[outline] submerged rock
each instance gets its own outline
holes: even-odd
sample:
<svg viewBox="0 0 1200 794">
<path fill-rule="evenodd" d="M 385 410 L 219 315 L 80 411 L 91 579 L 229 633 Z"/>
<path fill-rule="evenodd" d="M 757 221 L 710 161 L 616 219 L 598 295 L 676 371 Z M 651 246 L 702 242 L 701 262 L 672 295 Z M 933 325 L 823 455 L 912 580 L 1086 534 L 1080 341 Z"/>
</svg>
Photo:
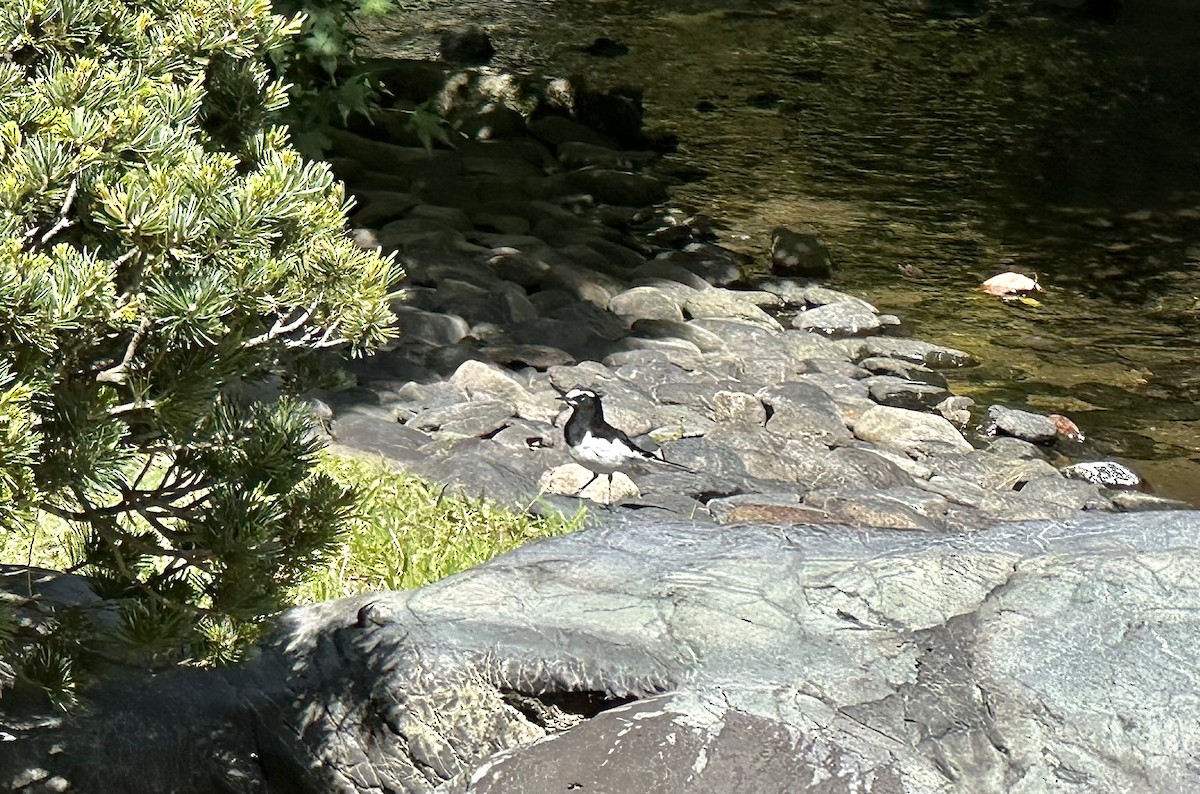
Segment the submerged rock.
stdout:
<svg viewBox="0 0 1200 794">
<path fill-rule="evenodd" d="M 783 227 L 778 227 L 772 231 L 771 259 L 773 272 L 777 275 L 795 277 L 828 278 L 831 274 L 831 261 L 828 251 L 824 245 L 815 235 L 797 231 Z"/>
</svg>

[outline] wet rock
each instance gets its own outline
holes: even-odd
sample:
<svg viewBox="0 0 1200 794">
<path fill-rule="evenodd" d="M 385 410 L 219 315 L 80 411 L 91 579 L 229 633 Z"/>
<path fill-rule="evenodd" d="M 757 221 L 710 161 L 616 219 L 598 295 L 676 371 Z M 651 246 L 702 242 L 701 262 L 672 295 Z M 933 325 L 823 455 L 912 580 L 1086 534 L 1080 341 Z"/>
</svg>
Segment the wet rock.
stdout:
<svg viewBox="0 0 1200 794">
<path fill-rule="evenodd" d="M 448 435 L 479 438 L 489 435 L 506 426 L 508 422 L 516 413 L 514 406 L 508 402 L 496 400 L 486 400 L 424 410 L 407 421 L 406 426 L 420 430 L 436 432 Z"/>
<path fill-rule="evenodd" d="M 850 361 L 850 357 L 834 342 L 817 334 L 805 331 L 793 330 L 786 330 L 778 335 L 778 342 L 788 354 L 800 360 L 821 359 L 832 361 Z"/>
<path fill-rule="evenodd" d="M 431 435 L 397 422 L 355 413 L 335 418 L 332 424 L 332 435 L 335 440 L 334 452 L 338 447 L 381 455 L 393 461 L 409 463 L 424 459 L 426 455 L 418 450 L 434 440 Z"/>
<path fill-rule="evenodd" d="M 523 419 L 514 419 L 504 428 L 490 437 L 492 441 L 501 446 L 509 448 L 525 450 L 543 448 L 561 447 L 563 443 L 562 432 L 548 423 Z"/>
<path fill-rule="evenodd" d="M 823 511 L 836 521 L 854 525 L 925 531 L 936 531 L 946 528 L 945 518 L 949 505 L 946 499 L 936 494 L 914 487 L 901 486 L 882 490 L 834 489 L 812 491 L 804 497 L 805 504 Z"/>
<path fill-rule="evenodd" d="M 984 449 L 986 453 L 1005 459 L 1020 460 L 1024 459 L 1033 460 L 1046 460 L 1046 454 L 1043 448 L 1023 440 L 1008 436 L 1000 436 L 988 442 Z"/>
<path fill-rule="evenodd" d="M 912 410 L 930 410 L 951 396 L 946 388 L 926 384 L 887 375 L 874 375 L 860 381 L 868 388 L 871 399 L 879 404 Z"/>
<path fill-rule="evenodd" d="M 594 473 L 576 463 L 569 463 L 546 471 L 538 481 L 538 491 L 543 493 L 577 496 L 601 504 L 616 504 L 628 499 L 640 496 L 640 489 L 623 471 L 614 473 L 611 480 L 605 475 L 596 477 Z"/>
<path fill-rule="evenodd" d="M 661 289 L 648 286 L 638 286 L 617 294 L 609 302 L 608 307 L 610 311 L 622 316 L 638 319 L 650 319 L 683 322 L 684 318 L 679 303 Z"/>
<path fill-rule="evenodd" d="M 538 370 L 545 370 L 553 366 L 559 366 L 571 363 L 575 360 L 569 353 L 558 348 L 546 345 L 524 344 L 499 344 L 482 347 L 480 352 L 490 360 L 501 365 L 512 365 L 519 364 L 532 367 Z"/>
<path fill-rule="evenodd" d="M 734 450 L 707 437 L 693 437 L 689 436 L 666 442 L 661 449 L 663 456 L 667 459 L 681 464 L 704 477 L 728 485 L 733 482 L 737 488 L 749 475 L 743 462 Z M 673 471 L 654 471 L 655 476 L 683 477 L 680 473 Z M 693 482 L 697 479 L 693 476 L 688 479 Z"/>
<path fill-rule="evenodd" d="M 917 484 L 915 478 L 900 465 L 874 450 L 840 447 L 830 450 L 827 454 L 798 461 L 801 482 L 812 489 L 850 487 L 865 489 L 870 488 L 883 489 Z"/>
<path fill-rule="evenodd" d="M 770 331 L 782 331 L 780 323 L 738 292 L 720 289 L 711 289 L 696 292 L 684 303 L 683 310 L 690 318 L 699 319 L 715 318 L 742 321 Z"/>
<path fill-rule="evenodd" d="M 689 320 L 687 325 L 708 331 L 716 335 L 731 351 L 744 350 L 754 350 L 756 355 L 778 358 L 789 356 L 789 349 L 776 336 L 773 332 L 755 324 L 737 320 L 713 318 Z"/>
<path fill-rule="evenodd" d="M 809 305 L 806 299 L 806 287 L 795 279 L 787 278 L 768 278 L 757 280 L 755 283 L 758 288 L 776 295 L 780 300 L 783 306 L 787 308 L 803 308 Z"/>
<path fill-rule="evenodd" d="M 966 352 L 942 347 L 918 340 L 875 336 L 862 340 L 862 350 L 864 354 L 859 359 L 870 357 L 889 357 L 922 364 L 933 369 L 951 369 L 978 365 L 977 361 Z"/>
<path fill-rule="evenodd" d="M 557 156 L 560 163 L 567 169 L 600 168 L 627 172 L 633 170 L 636 162 L 643 162 L 646 156 L 631 157 L 629 153 L 612 149 L 612 148 L 579 141 L 567 141 L 557 146 Z"/>
<path fill-rule="evenodd" d="M 550 466 L 557 455 L 554 450 L 520 450 L 502 447 L 492 441 L 466 437 L 447 446 L 415 467 L 415 471 L 427 479 L 446 485 L 448 492 L 474 498 L 483 498 L 507 506 L 522 509 L 537 497 L 536 483 L 540 474 Z"/>
<path fill-rule="evenodd" d="M 1056 474 L 1052 476 L 1035 477 L 1026 482 L 1019 493 L 1025 497 L 1068 507 L 1073 511 L 1085 509 L 1092 510 L 1111 509 L 1111 502 L 1100 494 L 1100 487 L 1095 484 L 1065 478 Z"/>
<path fill-rule="evenodd" d="M 1057 437 L 1057 425 L 1047 417 L 1029 412 L 996 405 L 989 407 L 983 430 L 989 435 L 1006 434 L 1033 443 L 1050 443 Z"/>
<path fill-rule="evenodd" d="M 694 289 L 708 289 L 713 286 L 701 276 L 690 270 L 670 261 L 661 258 L 651 260 L 629 273 L 635 282 L 649 282 L 649 286 L 661 286 L 660 281 L 673 282 L 685 285 Z"/>
<path fill-rule="evenodd" d="M 669 405 L 673 404 L 689 406 L 710 413 L 714 410 L 713 396 L 720 391 L 740 391 L 749 395 L 754 393 L 753 387 L 733 380 L 695 380 L 691 381 L 665 383 L 654 388 L 653 395 L 658 402 Z"/>
<path fill-rule="evenodd" d="M 715 246 L 700 244 L 693 244 L 681 251 L 672 251 L 659 255 L 656 260 L 681 267 L 697 275 L 711 286 L 723 287 L 740 280 L 742 276 L 740 261 L 731 253 Z"/>
<path fill-rule="evenodd" d="M 868 376 L 869 372 L 861 367 L 845 361 L 818 358 L 805 361 L 807 369 L 814 373 L 830 375 L 853 380 L 861 380 Z"/>
<path fill-rule="evenodd" d="M 750 425 L 760 427 L 766 423 L 767 419 L 766 410 L 761 400 L 754 396 L 740 391 L 719 391 L 712 395 L 712 407 L 709 417 L 716 423 L 725 424 Z"/>
<path fill-rule="evenodd" d="M 528 235 L 531 230 L 531 224 L 527 219 L 519 216 L 485 211 L 476 211 L 471 213 L 470 218 L 475 228 L 484 231 L 508 235 Z"/>
<path fill-rule="evenodd" d="M 854 435 L 861 439 L 916 455 L 927 455 L 939 449 L 947 449 L 965 453 L 974 449 L 953 425 L 943 417 L 900 408 L 885 406 L 875 406 L 859 417 L 854 426 Z"/>
<path fill-rule="evenodd" d="M 682 323 L 666 320 L 640 319 L 632 323 L 631 330 L 638 336 L 653 339 L 683 340 L 694 345 L 704 354 L 723 349 L 727 341 L 719 335 L 698 324 L 691 322 Z"/>
<path fill-rule="evenodd" d="M 818 333 L 832 337 L 864 336 L 879 330 L 882 324 L 876 313 L 864 307 L 860 302 L 842 301 L 802 311 L 793 318 L 792 325 L 799 329 Z"/>
<path fill-rule="evenodd" d="M 389 222 L 406 216 L 419 201 L 416 197 L 408 193 L 393 191 L 355 190 L 353 193 L 358 206 L 350 217 L 350 225 L 357 227 L 365 227 L 376 230 Z"/>
<path fill-rule="evenodd" d="M 957 427 L 964 428 L 970 424 L 972 418 L 970 409 L 974 406 L 974 400 L 968 397 L 960 396 L 951 396 L 940 402 L 935 406 L 935 410 Z"/>
<path fill-rule="evenodd" d="M 465 402 L 469 399 L 467 393 L 461 388 L 449 382 L 443 381 L 427 383 L 409 382 L 396 391 L 397 400 L 416 404 L 419 409 L 443 407 Z"/>
<path fill-rule="evenodd" d="M 844 423 L 850 426 L 864 413 L 877 405 L 869 397 L 868 389 L 861 380 L 834 374 L 819 372 L 812 372 L 797 376 L 796 380 L 817 386 L 834 400 L 843 418 Z"/>
<path fill-rule="evenodd" d="M 825 278 L 831 275 L 831 260 L 828 252 L 824 245 L 816 236 L 783 227 L 778 227 L 772 231 L 772 242 L 771 253 L 773 273 L 780 276 L 797 277 Z"/>
<path fill-rule="evenodd" d="M 1179 510 L 1192 510 L 1192 505 L 1176 500 L 1158 496 L 1153 494 L 1134 491 L 1121 490 L 1112 493 L 1111 500 L 1115 508 L 1124 511 Z"/>
<path fill-rule="evenodd" d="M 481 28 L 472 26 L 447 30 L 442 33 L 439 46 L 439 52 L 443 61 L 467 65 L 482 65 L 491 60 L 495 53 L 495 49 L 487 33 Z"/>
<path fill-rule="evenodd" d="M 810 440 L 829 446 L 847 443 L 852 437 L 844 424 L 837 406 L 832 398 L 818 386 L 808 382 L 792 381 L 770 387 L 758 392 L 758 396 L 771 412 L 765 426 L 769 431 L 785 437 Z"/>
<path fill-rule="evenodd" d="M 988 493 L 980 485 L 960 477 L 937 474 L 917 483 L 919 487 L 942 496 L 950 502 L 974 508 L 983 508 L 989 501 Z"/>
<path fill-rule="evenodd" d="M 1059 472 L 1043 458 L 1011 458 L 980 450 L 976 450 L 966 455 L 951 455 L 930 459 L 929 464 L 936 473 L 956 476 L 975 483 L 989 491 L 1016 491 L 1024 487 L 1025 483 L 1041 477 L 1056 476 Z"/>
<path fill-rule="evenodd" d="M 798 484 L 801 479 L 801 471 L 805 461 L 827 455 L 829 450 L 822 444 L 806 441 L 783 438 L 765 429 L 746 425 L 720 425 L 704 438 L 733 452 L 737 455 L 748 474 L 757 478 Z"/>
<path fill-rule="evenodd" d="M 816 307 L 839 303 L 850 303 L 858 305 L 864 309 L 873 313 L 877 313 L 877 307 L 865 300 L 849 294 L 823 286 L 811 284 L 803 288 L 804 303 L 809 307 Z"/>
<path fill-rule="evenodd" d="M 918 363 L 885 357 L 868 357 L 858 362 L 858 365 L 875 375 L 885 375 L 923 383 L 947 389 L 948 383 L 944 375 L 939 372 Z"/>
<path fill-rule="evenodd" d="M 396 326 L 404 340 L 418 340 L 437 345 L 453 345 L 468 335 L 471 327 L 464 318 L 452 314 L 436 313 L 401 305 L 393 305 L 393 312 L 396 316 Z"/>
<path fill-rule="evenodd" d="M 705 505 L 718 523 L 725 524 L 750 523 L 772 525 L 820 524 L 830 523 L 830 517 L 822 510 L 800 503 L 798 495 L 772 494 L 745 494 L 711 500 Z"/>
<path fill-rule="evenodd" d="M 647 391 L 660 384 L 670 382 L 691 381 L 693 376 L 690 372 L 672 363 L 660 351 L 627 351 L 631 353 L 636 352 L 644 355 L 653 354 L 659 358 L 641 360 L 629 359 L 620 364 L 611 356 L 606 358 L 606 363 L 614 368 L 615 374 L 623 380 L 631 382 L 640 389 Z"/>
<path fill-rule="evenodd" d="M 703 356 L 699 348 L 691 342 L 679 339 L 645 339 L 637 337 L 628 337 L 620 342 L 621 347 L 628 350 L 643 350 L 659 352 L 666 356 L 668 361 L 690 371 L 695 371 L 701 367 L 703 360 Z"/>
<path fill-rule="evenodd" d="M 570 141 L 579 141 L 602 147 L 616 148 L 612 140 L 587 126 L 565 116 L 549 115 L 536 119 L 532 119 L 527 122 L 528 129 L 535 137 L 549 145 L 554 146 Z M 624 202 L 610 202 L 618 205 Z"/>
<path fill-rule="evenodd" d="M 476 361 L 466 361 L 459 366 L 449 379 L 449 383 L 466 393 L 470 399 L 488 398 L 506 401 L 514 405 L 532 399 L 528 389 L 513 376 L 495 366 Z"/>
<path fill-rule="evenodd" d="M 1128 467 L 1113 461 L 1087 461 L 1063 467 L 1060 471 L 1063 476 L 1114 489 L 1136 490 L 1144 487 L 1144 481 L 1137 473 Z"/>
<path fill-rule="evenodd" d="M 547 183 L 550 190 L 561 195 L 571 193 L 585 193 L 592 196 L 596 202 L 626 206 L 650 206 L 666 200 L 668 196 L 665 184 L 660 180 L 647 174 L 599 168 L 589 168 L 547 178 Z"/>
<path fill-rule="evenodd" d="M 654 418 L 657 426 L 649 432 L 649 436 L 657 444 L 661 445 L 680 438 L 701 436 L 705 435 L 715 427 L 715 422 L 700 410 L 686 406 L 676 405 L 660 405 L 655 412 Z"/>
<path fill-rule="evenodd" d="M 793 380 L 806 370 L 804 362 L 788 357 L 770 353 L 760 356 L 748 356 L 729 351 L 707 356 L 704 364 L 708 371 L 724 377 L 729 377 L 751 384 L 767 384 Z"/>
</svg>

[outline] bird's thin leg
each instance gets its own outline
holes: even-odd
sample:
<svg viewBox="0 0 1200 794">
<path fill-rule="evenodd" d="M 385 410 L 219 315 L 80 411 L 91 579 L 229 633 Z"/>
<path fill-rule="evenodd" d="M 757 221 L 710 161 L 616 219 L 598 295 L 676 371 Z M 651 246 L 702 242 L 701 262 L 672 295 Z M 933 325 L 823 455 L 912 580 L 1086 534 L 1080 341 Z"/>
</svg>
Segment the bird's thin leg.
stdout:
<svg viewBox="0 0 1200 794">
<path fill-rule="evenodd" d="M 592 478 L 583 486 L 579 490 L 579 495 L 593 482 L 601 476 L 598 472 L 592 472 Z"/>
<path fill-rule="evenodd" d="M 609 472 L 608 475 L 608 504 L 611 509 L 613 500 L 612 498 L 613 494 L 612 492 L 613 486 L 613 473 Z"/>
</svg>

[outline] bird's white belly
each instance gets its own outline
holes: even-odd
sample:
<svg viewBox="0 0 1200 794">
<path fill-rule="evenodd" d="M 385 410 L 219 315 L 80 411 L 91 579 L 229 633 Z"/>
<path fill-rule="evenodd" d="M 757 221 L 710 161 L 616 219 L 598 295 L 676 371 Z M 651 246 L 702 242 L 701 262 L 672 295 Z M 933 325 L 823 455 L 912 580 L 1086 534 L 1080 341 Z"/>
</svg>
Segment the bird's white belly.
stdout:
<svg viewBox="0 0 1200 794">
<path fill-rule="evenodd" d="M 571 456 L 583 466 L 597 473 L 608 474 L 614 473 L 634 461 L 643 460 L 642 456 L 632 451 L 619 441 L 600 438 L 587 432 L 578 445 L 570 449 Z"/>
</svg>

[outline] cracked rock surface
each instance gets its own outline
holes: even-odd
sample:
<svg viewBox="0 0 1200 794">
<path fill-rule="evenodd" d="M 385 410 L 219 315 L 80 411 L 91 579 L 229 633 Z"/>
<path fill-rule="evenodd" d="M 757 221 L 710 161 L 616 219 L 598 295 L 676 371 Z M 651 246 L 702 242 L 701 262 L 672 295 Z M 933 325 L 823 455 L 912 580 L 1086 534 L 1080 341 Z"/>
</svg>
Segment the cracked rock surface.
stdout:
<svg viewBox="0 0 1200 794">
<path fill-rule="evenodd" d="M 148 792 L 629 792 L 1179 792 L 1200 790 L 1200 707 L 1195 649 L 1200 633 L 1200 513 L 1177 511 L 1007 524 L 961 535 L 813 527 L 713 526 L 636 522 L 545 540 L 418 591 L 368 595 L 288 611 L 261 655 L 237 668 L 214 671 L 182 671 L 101 687 L 79 718 L 6 724 L 0 751 L 0 778 L 7 789 Z"/>
</svg>

